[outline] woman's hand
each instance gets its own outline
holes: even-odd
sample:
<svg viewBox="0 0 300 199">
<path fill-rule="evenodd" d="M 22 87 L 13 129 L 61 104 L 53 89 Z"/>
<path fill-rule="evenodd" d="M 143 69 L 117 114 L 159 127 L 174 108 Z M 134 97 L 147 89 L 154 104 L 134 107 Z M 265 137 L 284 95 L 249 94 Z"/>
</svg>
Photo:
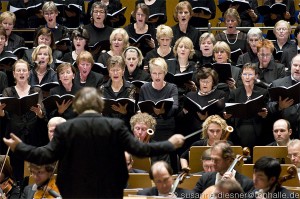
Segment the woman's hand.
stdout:
<svg viewBox="0 0 300 199">
<path fill-rule="evenodd" d="M 4 103 L 0 103 L 0 117 L 4 117 L 5 115 L 4 109 L 6 106 L 6 104 Z"/>
<path fill-rule="evenodd" d="M 127 114 L 127 109 L 128 103 L 124 104 L 124 107 L 122 104 L 118 103 L 119 106 L 115 105 L 112 105 L 111 108 L 115 111 L 120 113 L 124 115 Z"/>
<path fill-rule="evenodd" d="M 164 104 L 165 103 L 163 103 L 161 108 L 157 108 L 153 107 L 153 110 L 156 115 L 164 114 L 165 113 Z"/>
<path fill-rule="evenodd" d="M 206 113 L 204 115 L 199 112 L 197 112 L 197 114 L 200 120 L 205 120 L 208 116 L 208 112 L 204 112 Z"/>
<path fill-rule="evenodd" d="M 151 40 L 147 39 L 145 39 L 146 41 L 149 46 L 150 47 L 154 49 L 155 47 L 155 42 L 151 37 Z"/>
<path fill-rule="evenodd" d="M 37 107 L 33 106 L 29 109 L 34 112 L 36 115 L 37 116 L 40 118 L 43 118 L 44 117 L 43 112 L 41 108 L 41 105 L 39 104 L 37 104 Z"/>
<path fill-rule="evenodd" d="M 197 87 L 195 83 L 194 82 L 190 80 L 191 81 L 186 82 L 188 83 L 183 83 L 185 84 L 183 85 L 192 91 L 195 91 L 193 92 L 197 91 Z"/>
<path fill-rule="evenodd" d="M 72 103 L 72 100 L 68 100 L 68 101 L 63 100 L 63 101 L 60 105 L 57 101 L 56 104 L 58 108 L 58 112 L 60 115 L 64 113 Z"/>
<path fill-rule="evenodd" d="M 236 88 L 235 83 L 236 85 L 236 81 L 232 78 L 230 78 L 230 79 L 225 82 L 228 84 L 228 85 L 230 89 L 235 89 Z"/>
<path fill-rule="evenodd" d="M 228 114 L 225 112 L 223 112 L 223 116 L 225 120 L 231 118 L 232 116 L 232 114 Z"/>
<path fill-rule="evenodd" d="M 287 11 L 284 13 L 284 19 L 289 20 L 291 17 L 290 13 Z"/>
<path fill-rule="evenodd" d="M 263 118 L 266 118 L 268 113 L 268 112 L 266 108 L 261 108 L 263 109 L 259 112 L 258 113 L 259 116 Z"/>
<path fill-rule="evenodd" d="M 280 111 L 289 107 L 293 105 L 294 104 L 294 100 L 289 98 L 288 97 L 282 100 L 282 98 L 280 95 L 278 103 L 278 107 L 279 111 Z"/>
</svg>

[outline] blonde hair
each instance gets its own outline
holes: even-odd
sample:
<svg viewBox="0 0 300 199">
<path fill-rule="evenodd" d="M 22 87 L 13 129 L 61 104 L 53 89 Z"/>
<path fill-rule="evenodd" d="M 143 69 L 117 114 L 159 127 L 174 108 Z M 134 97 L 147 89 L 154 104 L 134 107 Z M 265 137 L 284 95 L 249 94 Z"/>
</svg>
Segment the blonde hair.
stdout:
<svg viewBox="0 0 300 199">
<path fill-rule="evenodd" d="M 190 50 L 189 59 L 192 59 L 195 53 L 194 46 L 192 40 L 188 37 L 185 36 L 181 37 L 178 39 L 177 40 L 175 43 L 175 44 L 173 48 L 173 52 L 176 58 L 178 56 L 177 53 L 177 49 L 180 43 L 183 43 L 185 47 L 186 47 Z"/>
<path fill-rule="evenodd" d="M 130 122 L 131 130 L 134 131 L 134 126 L 138 123 L 142 123 L 146 125 L 147 125 L 147 127 L 153 130 L 154 131 L 155 131 L 155 127 L 157 123 L 154 117 L 150 115 L 147 113 L 139 113 L 135 114 L 135 115 L 131 117 Z"/>
<path fill-rule="evenodd" d="M 126 30 L 122 28 L 117 28 L 115 29 L 114 29 L 110 35 L 110 38 L 109 38 L 111 46 L 109 47 L 112 47 L 112 43 L 114 39 L 117 34 L 121 34 L 122 36 L 123 41 L 124 45 L 123 46 L 123 50 L 129 46 L 129 36 Z"/>
<path fill-rule="evenodd" d="M 172 38 L 174 37 L 172 28 L 166 25 L 163 24 L 159 25 L 156 29 L 156 36 L 157 40 L 162 37 L 167 37 Z"/>
<path fill-rule="evenodd" d="M 222 131 L 222 136 L 220 137 L 223 137 L 225 135 L 226 131 L 226 127 L 228 126 L 225 120 L 218 115 L 212 115 L 210 116 L 203 122 L 202 127 L 203 130 L 201 139 L 208 139 L 208 135 L 207 130 L 210 124 L 214 123 L 215 124 L 219 125 L 221 127 Z"/>
<path fill-rule="evenodd" d="M 34 49 L 34 50 L 32 54 L 32 60 L 33 62 L 37 60 L 37 56 L 40 50 L 43 49 L 47 49 L 49 56 L 49 60 L 48 64 L 51 64 L 53 61 L 52 50 L 50 46 L 43 44 L 39 45 Z"/>
<path fill-rule="evenodd" d="M 165 75 L 168 71 L 168 67 L 166 62 L 163 58 L 157 57 L 158 58 L 154 58 L 150 59 L 149 63 L 149 67 L 150 73 L 154 70 L 152 69 L 156 67 L 162 69 L 164 72 Z"/>
<path fill-rule="evenodd" d="M 0 23 L 1 23 L 6 19 L 12 19 L 13 23 L 13 25 L 15 25 L 16 19 L 16 18 L 15 14 L 9 11 L 7 11 L 3 12 L 0 16 Z"/>
</svg>

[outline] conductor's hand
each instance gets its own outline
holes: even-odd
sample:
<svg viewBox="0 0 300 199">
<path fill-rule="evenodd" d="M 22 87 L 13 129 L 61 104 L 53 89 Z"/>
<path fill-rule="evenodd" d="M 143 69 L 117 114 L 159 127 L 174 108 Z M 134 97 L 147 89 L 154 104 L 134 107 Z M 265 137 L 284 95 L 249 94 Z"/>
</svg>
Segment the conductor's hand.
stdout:
<svg viewBox="0 0 300 199">
<path fill-rule="evenodd" d="M 173 144 L 175 148 L 179 148 L 183 145 L 184 141 L 184 137 L 180 134 L 176 134 L 174 135 L 167 140 Z"/>
<path fill-rule="evenodd" d="M 12 132 L 10 135 L 11 138 L 9 139 L 3 138 L 4 143 L 9 147 L 10 147 L 12 151 L 14 151 L 17 145 L 22 142 L 22 140 L 14 134 Z"/>
</svg>

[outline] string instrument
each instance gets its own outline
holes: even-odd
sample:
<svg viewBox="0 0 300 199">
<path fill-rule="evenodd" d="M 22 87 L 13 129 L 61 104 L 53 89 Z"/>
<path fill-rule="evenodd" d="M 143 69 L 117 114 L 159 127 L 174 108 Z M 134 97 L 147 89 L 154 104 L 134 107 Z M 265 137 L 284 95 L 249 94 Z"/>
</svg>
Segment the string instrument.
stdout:
<svg viewBox="0 0 300 199">
<path fill-rule="evenodd" d="M 281 187 L 282 183 L 283 183 L 288 180 L 295 178 L 298 174 L 297 173 L 297 167 L 294 165 L 292 165 L 287 168 L 287 172 L 288 174 L 283 176 L 278 179 L 278 183 Z"/>
<path fill-rule="evenodd" d="M 228 172 L 232 172 L 234 168 L 236 165 L 237 164 L 242 160 L 243 160 L 244 157 L 248 157 L 250 152 L 249 148 L 245 147 L 244 149 L 243 147 L 243 155 L 237 155 L 236 157 L 231 164 L 227 170 L 226 173 Z M 206 189 L 205 190 L 201 195 L 200 199 L 207 199 L 214 198 L 214 195 L 216 187 L 217 186 L 213 185 L 211 186 Z M 223 175 L 223 178 L 222 176 L 221 180 L 225 180 Z"/>
<path fill-rule="evenodd" d="M 173 184 L 170 192 L 169 195 L 173 195 L 175 192 L 179 184 L 180 184 L 184 181 L 185 177 L 189 174 L 189 170 L 188 169 L 184 169 L 182 173 L 179 174 Z"/>
<path fill-rule="evenodd" d="M 9 177 L 4 176 L 6 177 L 2 182 L 1 181 L 0 188 L 3 193 L 3 196 L 1 193 L 0 197 L 1 199 L 5 199 L 7 194 L 11 191 L 12 187 L 13 189 L 14 181 Z M 10 147 L 8 147 L 8 148 L 3 161 L 0 172 L 0 177 L 3 173 L 3 170 L 7 160 L 9 151 L 10 151 Z"/>
<path fill-rule="evenodd" d="M 35 199 L 50 198 L 56 198 L 61 197 L 59 193 L 58 187 L 56 186 L 55 181 L 56 181 L 54 176 L 52 176 L 49 180 L 44 183 L 43 185 L 39 186 L 38 187 L 34 195 L 34 197 Z"/>
</svg>

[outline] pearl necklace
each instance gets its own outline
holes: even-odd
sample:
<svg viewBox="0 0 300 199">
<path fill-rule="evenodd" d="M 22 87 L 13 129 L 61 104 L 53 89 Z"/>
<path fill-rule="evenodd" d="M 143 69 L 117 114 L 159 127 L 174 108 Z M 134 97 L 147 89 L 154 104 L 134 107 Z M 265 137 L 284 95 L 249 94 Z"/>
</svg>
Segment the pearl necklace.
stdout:
<svg viewBox="0 0 300 199">
<path fill-rule="evenodd" d="M 236 35 L 235 41 L 233 42 L 231 42 L 228 40 L 227 33 L 225 33 L 225 36 L 228 43 L 232 45 L 235 44 L 238 38 L 239 31 Z"/>
<path fill-rule="evenodd" d="M 40 72 L 36 71 L 37 75 L 42 76 L 44 76 L 46 72 L 45 70 L 43 73 L 38 73 Z"/>
</svg>

